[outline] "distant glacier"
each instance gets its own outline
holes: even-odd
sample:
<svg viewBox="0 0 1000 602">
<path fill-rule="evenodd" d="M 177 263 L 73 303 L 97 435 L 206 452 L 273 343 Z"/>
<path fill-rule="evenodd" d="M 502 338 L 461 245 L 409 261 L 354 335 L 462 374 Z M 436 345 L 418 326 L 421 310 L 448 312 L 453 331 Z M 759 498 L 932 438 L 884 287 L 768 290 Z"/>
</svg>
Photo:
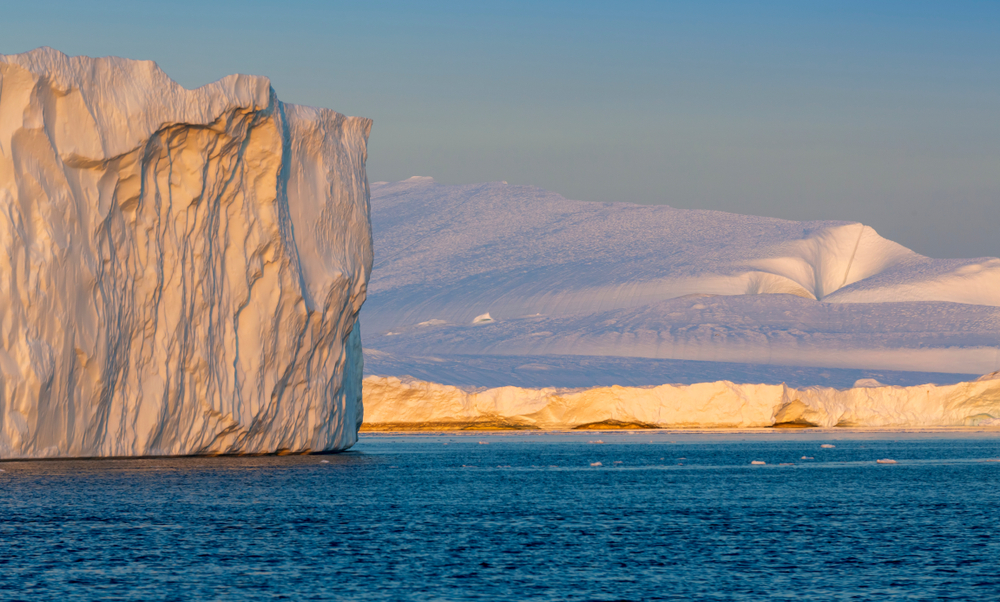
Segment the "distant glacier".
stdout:
<svg viewBox="0 0 1000 602">
<path fill-rule="evenodd" d="M 516 399 L 538 397 L 531 389 L 712 383 L 760 384 L 851 389 L 854 381 L 867 378 L 887 386 L 954 385 L 1000 369 L 1000 258 L 931 260 L 880 236 L 872 228 L 858 223 L 823 221 L 801 222 L 664 206 L 573 201 L 538 188 L 495 183 L 456 186 L 439 184 L 426 177 L 372 185 L 372 221 L 376 259 L 362 318 L 368 419 L 389 419 L 381 410 L 387 391 L 432 405 L 457 395 L 482 395 L 483 388 L 517 387 Z M 940 413 L 922 423 L 981 424 L 999 417 L 993 385 L 975 385 L 988 400 L 978 418 Z M 858 418 L 856 424 L 905 424 L 906 420 Z M 815 424 L 846 424 L 852 420 L 827 418 Z M 784 407 L 776 401 L 768 416 Z M 897 392 L 891 404 L 904 403 Z"/>
</svg>

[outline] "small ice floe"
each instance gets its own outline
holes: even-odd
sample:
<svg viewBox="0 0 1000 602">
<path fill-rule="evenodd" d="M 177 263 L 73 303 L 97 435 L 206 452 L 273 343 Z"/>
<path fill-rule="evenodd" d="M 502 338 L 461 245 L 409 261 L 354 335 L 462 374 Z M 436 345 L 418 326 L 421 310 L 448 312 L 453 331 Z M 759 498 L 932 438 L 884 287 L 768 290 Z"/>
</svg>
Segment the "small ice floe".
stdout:
<svg viewBox="0 0 1000 602">
<path fill-rule="evenodd" d="M 473 319 L 473 324 L 482 324 L 494 322 L 494 320 L 491 316 L 489 312 L 478 316 Z"/>
<path fill-rule="evenodd" d="M 487 445 L 490 443 L 486 441 L 479 441 L 478 444 L 481 445 Z"/>
<path fill-rule="evenodd" d="M 835 445 L 831 444 L 823 444 L 819 447 L 828 449 L 831 448 L 835 448 Z"/>
<path fill-rule="evenodd" d="M 803 456 L 802 455 L 801 460 L 813 460 L 814 458 L 815 457 Z"/>
<path fill-rule="evenodd" d="M 765 461 L 761 461 L 755 460 L 750 462 L 753 465 L 765 465 L 766 463 Z"/>
<path fill-rule="evenodd" d="M 327 460 L 321 460 L 320 463 L 327 464 L 331 463 Z"/>
<path fill-rule="evenodd" d="M 593 444 L 602 444 L 604 443 L 603 440 L 591 440 L 593 441 L 588 441 L 588 443 Z"/>
<path fill-rule="evenodd" d="M 879 459 L 875 461 L 879 464 L 897 464 L 896 460 L 885 458 L 887 459 Z"/>
<path fill-rule="evenodd" d="M 676 458 L 679 460 L 686 460 L 686 457 L 679 457 L 681 458 Z"/>
<path fill-rule="evenodd" d="M 596 462 L 589 465 L 592 467 L 599 467 L 603 465 L 601 462 Z"/>
</svg>

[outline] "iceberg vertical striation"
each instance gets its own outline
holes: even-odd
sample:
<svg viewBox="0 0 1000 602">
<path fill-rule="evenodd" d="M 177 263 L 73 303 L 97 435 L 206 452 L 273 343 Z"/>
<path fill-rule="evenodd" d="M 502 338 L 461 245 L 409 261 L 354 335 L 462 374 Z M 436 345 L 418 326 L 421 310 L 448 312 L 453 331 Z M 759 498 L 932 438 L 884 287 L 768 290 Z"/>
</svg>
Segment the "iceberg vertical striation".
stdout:
<svg viewBox="0 0 1000 602">
<path fill-rule="evenodd" d="M 362 356 L 357 314 L 364 300 L 372 262 L 369 193 L 364 163 L 371 120 L 279 102 L 267 78 L 235 75 L 191 91 L 176 84 L 152 62 L 110 58 L 69 57 L 48 48 L 0 58 L 0 458 L 239 453 L 344 449 L 354 444 L 361 421 Z"/>
</svg>

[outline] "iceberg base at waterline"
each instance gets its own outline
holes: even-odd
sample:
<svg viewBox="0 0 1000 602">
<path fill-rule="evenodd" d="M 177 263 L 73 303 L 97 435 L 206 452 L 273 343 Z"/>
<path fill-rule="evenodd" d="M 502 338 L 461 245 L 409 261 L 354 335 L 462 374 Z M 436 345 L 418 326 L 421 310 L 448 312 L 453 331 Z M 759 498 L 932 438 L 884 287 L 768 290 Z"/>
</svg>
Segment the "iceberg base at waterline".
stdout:
<svg viewBox="0 0 1000 602">
<path fill-rule="evenodd" d="M 732 428 L 803 427 L 908 428 L 933 427 L 1000 427 L 1000 379 L 996 373 L 974 381 L 947 385 L 888 386 L 862 381 L 852 388 L 811 387 L 795 388 L 782 384 L 740 384 L 727 381 L 640 387 L 609 386 L 576 389 L 503 387 L 481 388 L 449 386 L 406 377 L 368 376 L 364 378 L 365 423 L 361 430 L 549 429 Z"/>
</svg>

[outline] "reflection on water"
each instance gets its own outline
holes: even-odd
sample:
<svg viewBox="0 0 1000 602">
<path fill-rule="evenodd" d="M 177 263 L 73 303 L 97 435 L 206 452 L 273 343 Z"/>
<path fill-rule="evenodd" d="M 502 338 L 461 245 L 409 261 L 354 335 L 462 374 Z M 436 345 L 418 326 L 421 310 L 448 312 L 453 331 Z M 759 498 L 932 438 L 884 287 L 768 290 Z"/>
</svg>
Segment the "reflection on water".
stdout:
<svg viewBox="0 0 1000 602">
<path fill-rule="evenodd" d="M 247 599 L 286 596 L 290 599 L 611 599 L 702 598 L 726 600 L 793 599 L 991 599 L 1000 589 L 1000 461 L 1000 437 L 953 438 L 879 434 L 833 441 L 812 436 L 684 436 L 668 434 L 476 435 L 366 436 L 350 453 L 317 456 L 18 462 L 0 464 L 0 599 Z"/>
</svg>

